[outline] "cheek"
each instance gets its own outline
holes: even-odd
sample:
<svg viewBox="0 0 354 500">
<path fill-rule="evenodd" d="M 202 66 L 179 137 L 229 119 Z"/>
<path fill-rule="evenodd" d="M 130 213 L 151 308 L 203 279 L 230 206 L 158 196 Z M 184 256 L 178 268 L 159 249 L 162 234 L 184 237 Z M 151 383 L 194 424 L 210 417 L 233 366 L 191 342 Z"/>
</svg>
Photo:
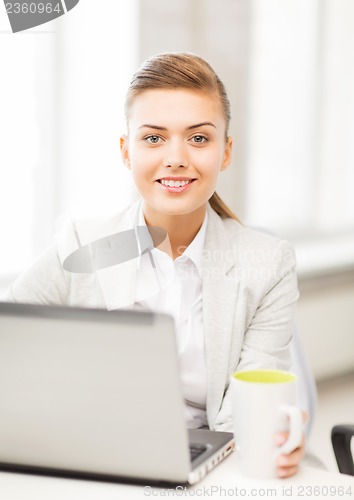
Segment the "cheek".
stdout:
<svg viewBox="0 0 354 500">
<path fill-rule="evenodd" d="M 142 148 L 136 147 L 130 156 L 132 168 L 139 171 L 146 172 L 155 166 L 158 160 L 158 156 L 156 152 L 151 149 Z"/>
<path fill-rule="evenodd" d="M 132 175 L 137 189 L 141 192 L 148 186 L 152 185 L 152 181 L 156 176 L 156 163 L 150 154 L 146 154 L 146 151 L 135 151 L 133 155 L 131 155 L 131 166 L 130 166 Z"/>
<path fill-rule="evenodd" d="M 149 190 L 149 188 L 151 184 L 148 180 L 143 171 L 133 167 L 132 172 L 133 180 L 135 187 L 142 197 L 148 196 Z"/>
<path fill-rule="evenodd" d="M 199 165 L 200 169 L 203 171 L 204 175 L 213 178 L 217 176 L 220 170 L 222 162 L 223 156 L 218 147 L 213 149 L 206 149 L 200 154 L 196 158 L 196 165 Z"/>
</svg>

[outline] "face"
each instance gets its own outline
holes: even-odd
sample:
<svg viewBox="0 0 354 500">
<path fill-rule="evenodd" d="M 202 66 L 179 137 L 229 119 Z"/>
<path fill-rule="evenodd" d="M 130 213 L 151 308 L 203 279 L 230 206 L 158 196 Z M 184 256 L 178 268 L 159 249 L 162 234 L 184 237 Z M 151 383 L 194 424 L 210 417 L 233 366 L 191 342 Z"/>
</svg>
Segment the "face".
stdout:
<svg viewBox="0 0 354 500">
<path fill-rule="evenodd" d="M 231 138 L 225 139 L 225 121 L 217 95 L 185 90 L 165 90 L 155 89 L 146 91 L 136 97 L 131 108 L 128 126 L 128 136 L 121 137 L 121 148 L 123 161 L 132 172 L 136 186 L 144 200 L 144 214 L 183 215 L 205 212 L 207 203 L 214 192 L 219 172 L 225 169 L 230 164 L 232 143 Z"/>
</svg>

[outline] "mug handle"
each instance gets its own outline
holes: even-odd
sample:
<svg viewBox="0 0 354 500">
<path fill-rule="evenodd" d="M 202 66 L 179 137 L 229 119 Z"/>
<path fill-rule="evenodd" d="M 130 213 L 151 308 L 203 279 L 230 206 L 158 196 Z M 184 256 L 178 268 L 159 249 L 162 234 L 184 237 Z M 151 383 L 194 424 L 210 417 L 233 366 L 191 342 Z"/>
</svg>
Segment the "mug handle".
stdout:
<svg viewBox="0 0 354 500">
<path fill-rule="evenodd" d="M 303 423 L 302 412 L 298 407 L 289 405 L 281 405 L 279 410 L 287 415 L 289 419 L 289 435 L 287 441 L 276 450 L 281 454 L 287 454 L 291 452 L 295 449 L 300 445 L 302 439 L 303 429 Z"/>
</svg>

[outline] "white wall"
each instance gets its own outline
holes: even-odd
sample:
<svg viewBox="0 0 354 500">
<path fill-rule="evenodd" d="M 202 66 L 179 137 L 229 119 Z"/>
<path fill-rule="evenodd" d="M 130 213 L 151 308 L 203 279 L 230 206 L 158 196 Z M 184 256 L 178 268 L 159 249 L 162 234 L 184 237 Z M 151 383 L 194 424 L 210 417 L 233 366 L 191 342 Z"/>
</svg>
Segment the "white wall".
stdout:
<svg viewBox="0 0 354 500">
<path fill-rule="evenodd" d="M 298 313 L 300 336 L 311 367 L 318 381 L 349 372 L 354 371 L 354 272 L 349 272 L 344 274 L 311 281 L 300 281 L 300 296 Z"/>
</svg>

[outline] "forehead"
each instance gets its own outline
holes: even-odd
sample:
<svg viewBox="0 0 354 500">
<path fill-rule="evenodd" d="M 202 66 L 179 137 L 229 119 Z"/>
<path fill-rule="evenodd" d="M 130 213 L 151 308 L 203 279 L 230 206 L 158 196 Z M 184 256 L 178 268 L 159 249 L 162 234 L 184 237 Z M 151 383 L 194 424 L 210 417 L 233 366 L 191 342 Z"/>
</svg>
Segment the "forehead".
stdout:
<svg viewBox="0 0 354 500">
<path fill-rule="evenodd" d="M 224 125 L 224 119 L 219 96 L 215 93 L 198 91 L 183 89 L 154 89 L 144 91 L 135 98 L 132 104 L 129 115 L 129 123 L 133 126 L 139 126 L 144 123 L 153 123 L 158 125 L 185 121 L 189 124 L 207 121 L 211 121 L 217 125 Z"/>
</svg>

